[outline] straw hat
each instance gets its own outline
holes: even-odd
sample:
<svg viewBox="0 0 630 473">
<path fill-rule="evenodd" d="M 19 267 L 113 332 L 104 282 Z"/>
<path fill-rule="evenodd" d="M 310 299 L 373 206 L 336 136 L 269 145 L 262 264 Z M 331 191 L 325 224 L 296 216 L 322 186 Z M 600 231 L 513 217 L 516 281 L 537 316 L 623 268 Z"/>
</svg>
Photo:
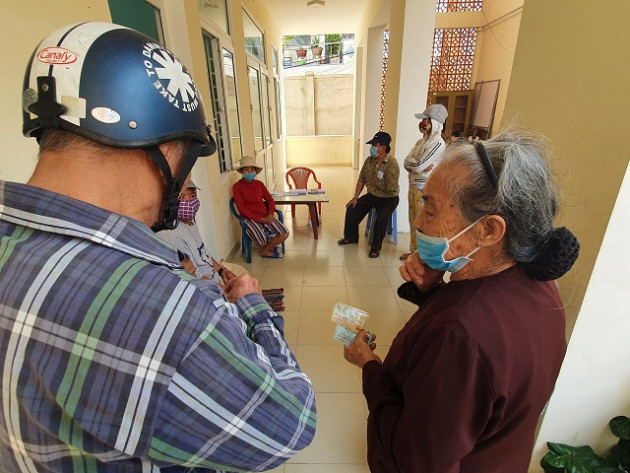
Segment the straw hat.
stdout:
<svg viewBox="0 0 630 473">
<path fill-rule="evenodd" d="M 258 174 L 262 171 L 262 167 L 258 166 L 256 162 L 255 158 L 254 158 L 250 156 L 244 156 L 239 162 L 238 166 L 236 168 L 237 171 L 242 173 L 240 169 L 247 167 L 252 167 L 256 168 L 256 173 Z"/>
</svg>

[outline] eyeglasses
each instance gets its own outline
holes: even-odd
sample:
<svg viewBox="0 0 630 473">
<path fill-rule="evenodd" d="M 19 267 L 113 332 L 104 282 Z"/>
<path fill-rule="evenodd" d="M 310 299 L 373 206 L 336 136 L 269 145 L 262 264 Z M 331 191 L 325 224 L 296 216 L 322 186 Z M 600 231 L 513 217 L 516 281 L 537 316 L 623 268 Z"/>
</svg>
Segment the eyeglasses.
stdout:
<svg viewBox="0 0 630 473">
<path fill-rule="evenodd" d="M 485 148 L 483 144 L 479 141 L 474 143 L 477 152 L 488 175 L 488 176 L 492 183 L 493 187 L 497 188 L 498 178 L 496 172 L 488 156 Z"/>
</svg>

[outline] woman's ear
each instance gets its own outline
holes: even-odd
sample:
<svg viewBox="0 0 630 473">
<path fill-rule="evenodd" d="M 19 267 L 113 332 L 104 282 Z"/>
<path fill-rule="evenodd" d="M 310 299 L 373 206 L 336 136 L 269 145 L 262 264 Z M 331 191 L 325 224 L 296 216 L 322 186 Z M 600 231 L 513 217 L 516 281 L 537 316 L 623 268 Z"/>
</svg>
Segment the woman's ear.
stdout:
<svg viewBox="0 0 630 473">
<path fill-rule="evenodd" d="M 478 232 L 479 246 L 484 247 L 492 246 L 500 242 L 505 235 L 506 229 L 506 223 L 503 217 L 496 215 L 489 215 L 482 220 Z"/>
</svg>

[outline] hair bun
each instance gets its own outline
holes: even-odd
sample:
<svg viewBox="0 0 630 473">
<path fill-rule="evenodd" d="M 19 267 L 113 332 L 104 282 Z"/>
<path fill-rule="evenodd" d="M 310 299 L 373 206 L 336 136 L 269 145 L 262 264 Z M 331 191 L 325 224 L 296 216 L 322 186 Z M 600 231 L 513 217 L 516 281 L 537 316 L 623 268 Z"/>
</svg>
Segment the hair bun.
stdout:
<svg viewBox="0 0 630 473">
<path fill-rule="evenodd" d="M 528 274 L 536 280 L 545 281 L 554 280 L 559 278 L 569 271 L 577 259 L 579 254 L 580 244 L 576 237 L 565 227 L 561 227 L 553 230 L 543 246 L 542 250 L 536 260 L 525 264 L 526 269 Z"/>
</svg>

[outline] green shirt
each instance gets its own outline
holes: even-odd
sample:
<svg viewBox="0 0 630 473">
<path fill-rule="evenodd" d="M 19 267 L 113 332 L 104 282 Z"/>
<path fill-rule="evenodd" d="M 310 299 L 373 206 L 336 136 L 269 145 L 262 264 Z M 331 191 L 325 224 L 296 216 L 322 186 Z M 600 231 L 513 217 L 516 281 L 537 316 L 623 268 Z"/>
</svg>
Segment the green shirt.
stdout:
<svg viewBox="0 0 630 473">
<path fill-rule="evenodd" d="M 397 160 L 388 153 L 379 165 L 377 159 L 371 156 L 366 159 L 361 169 L 358 179 L 363 182 L 367 188 L 367 192 L 377 197 L 386 198 L 396 197 L 399 193 L 399 186 L 398 184 L 400 171 Z"/>
</svg>

